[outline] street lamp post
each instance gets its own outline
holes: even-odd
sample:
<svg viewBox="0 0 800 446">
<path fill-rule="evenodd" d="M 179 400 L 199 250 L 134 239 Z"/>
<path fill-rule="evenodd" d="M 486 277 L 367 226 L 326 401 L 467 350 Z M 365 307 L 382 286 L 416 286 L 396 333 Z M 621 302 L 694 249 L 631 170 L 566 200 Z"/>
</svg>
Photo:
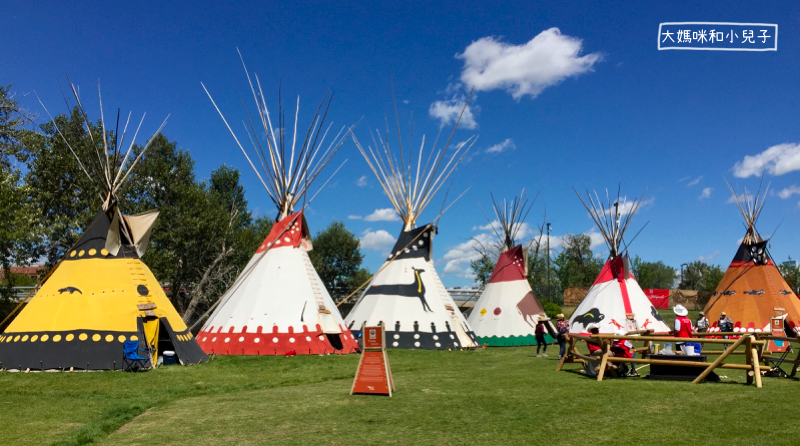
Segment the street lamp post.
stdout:
<svg viewBox="0 0 800 446">
<path fill-rule="evenodd" d="M 546 262 L 547 270 L 547 276 L 548 294 L 550 294 L 550 255 L 549 242 L 550 228 L 551 224 L 550 223 L 546 223 L 547 231 L 547 249 L 546 253 L 547 263 Z"/>
<path fill-rule="evenodd" d="M 685 282 L 684 281 L 684 267 L 689 265 L 687 264 L 689 263 L 684 263 L 682 264 L 681 265 L 681 283 Z"/>
</svg>

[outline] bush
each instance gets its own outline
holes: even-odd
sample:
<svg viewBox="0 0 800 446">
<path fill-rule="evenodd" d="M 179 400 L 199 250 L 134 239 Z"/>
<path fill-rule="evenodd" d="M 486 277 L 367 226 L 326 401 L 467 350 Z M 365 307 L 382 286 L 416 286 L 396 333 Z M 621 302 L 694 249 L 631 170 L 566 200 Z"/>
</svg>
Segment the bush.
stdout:
<svg viewBox="0 0 800 446">
<path fill-rule="evenodd" d="M 557 314 L 562 313 L 562 308 L 558 304 L 548 301 L 542 302 L 542 306 L 548 318 L 555 319 Z"/>
</svg>

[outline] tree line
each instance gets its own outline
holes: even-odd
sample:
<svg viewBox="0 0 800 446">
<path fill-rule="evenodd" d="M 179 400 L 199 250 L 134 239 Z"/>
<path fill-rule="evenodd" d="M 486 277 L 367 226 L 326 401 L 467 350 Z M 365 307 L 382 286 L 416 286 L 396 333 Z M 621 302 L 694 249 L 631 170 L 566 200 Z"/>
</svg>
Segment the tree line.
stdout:
<svg viewBox="0 0 800 446">
<path fill-rule="evenodd" d="M 254 216 L 248 205 L 238 170 L 224 164 L 212 171 L 207 179 L 198 179 L 195 174 L 195 162 L 188 151 L 159 133 L 118 197 L 120 208 L 128 215 L 156 208 L 160 210 L 143 260 L 165 288 L 168 297 L 186 322 L 190 322 L 209 308 L 228 289 L 272 228 L 273 220 L 267 216 Z M 4 271 L 0 289 L 0 308 L 8 309 L 13 286 L 31 285 L 29 278 L 10 274 L 10 267 L 43 263 L 46 272 L 57 264 L 80 238 L 84 229 L 101 207 L 101 202 L 93 186 L 56 130 L 56 124 L 81 160 L 96 155 L 86 142 L 88 134 L 78 106 L 36 127 L 33 116 L 24 109 L 10 92 L 10 86 L 0 86 L 0 240 L 0 267 Z M 322 281 L 335 299 L 340 299 L 371 276 L 362 266 L 363 257 L 357 237 L 340 222 L 335 221 L 312 237 L 314 249 L 308 254 Z M 99 121 L 91 124 L 96 134 L 102 134 Z M 131 162 L 141 151 L 143 146 L 134 146 Z M 114 133 L 110 132 L 109 142 L 115 143 Z M 96 142 L 102 152 L 102 141 Z"/>
</svg>

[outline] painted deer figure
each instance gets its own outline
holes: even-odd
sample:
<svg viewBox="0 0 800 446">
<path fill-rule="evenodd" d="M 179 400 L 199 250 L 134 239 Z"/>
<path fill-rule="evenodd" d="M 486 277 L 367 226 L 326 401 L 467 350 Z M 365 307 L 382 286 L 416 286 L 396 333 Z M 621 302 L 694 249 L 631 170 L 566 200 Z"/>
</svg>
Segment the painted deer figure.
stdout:
<svg viewBox="0 0 800 446">
<path fill-rule="evenodd" d="M 374 285 L 368 288 L 364 295 L 397 295 L 409 297 L 417 297 L 420 301 L 425 312 L 433 312 L 428 305 L 425 296 L 425 286 L 421 278 L 420 274 L 426 270 L 412 267 L 414 272 L 415 280 L 412 284 Z"/>
</svg>

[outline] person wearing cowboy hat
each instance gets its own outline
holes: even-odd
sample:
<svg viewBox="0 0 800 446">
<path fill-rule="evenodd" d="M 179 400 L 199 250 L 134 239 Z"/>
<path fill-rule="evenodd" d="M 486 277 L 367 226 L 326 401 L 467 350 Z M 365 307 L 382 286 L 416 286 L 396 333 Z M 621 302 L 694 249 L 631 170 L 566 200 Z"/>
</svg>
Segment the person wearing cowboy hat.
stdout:
<svg viewBox="0 0 800 446">
<path fill-rule="evenodd" d="M 557 314 L 556 317 L 557 321 L 556 325 L 557 335 L 556 339 L 559 344 L 559 360 L 563 358 L 566 353 L 566 337 L 569 330 L 569 326 L 565 318 L 564 314 Z"/>
<path fill-rule="evenodd" d="M 701 310 L 695 324 L 697 331 L 702 333 L 707 331 L 709 326 L 709 321 L 705 316 L 704 312 L 702 311 Z"/>
<path fill-rule="evenodd" d="M 687 316 L 689 311 L 683 306 L 679 304 L 672 309 L 676 315 L 673 332 L 676 337 L 685 338 L 691 338 L 694 330 L 691 320 Z M 678 350 L 682 351 L 685 343 L 683 342 L 676 342 L 676 346 Z"/>
</svg>

